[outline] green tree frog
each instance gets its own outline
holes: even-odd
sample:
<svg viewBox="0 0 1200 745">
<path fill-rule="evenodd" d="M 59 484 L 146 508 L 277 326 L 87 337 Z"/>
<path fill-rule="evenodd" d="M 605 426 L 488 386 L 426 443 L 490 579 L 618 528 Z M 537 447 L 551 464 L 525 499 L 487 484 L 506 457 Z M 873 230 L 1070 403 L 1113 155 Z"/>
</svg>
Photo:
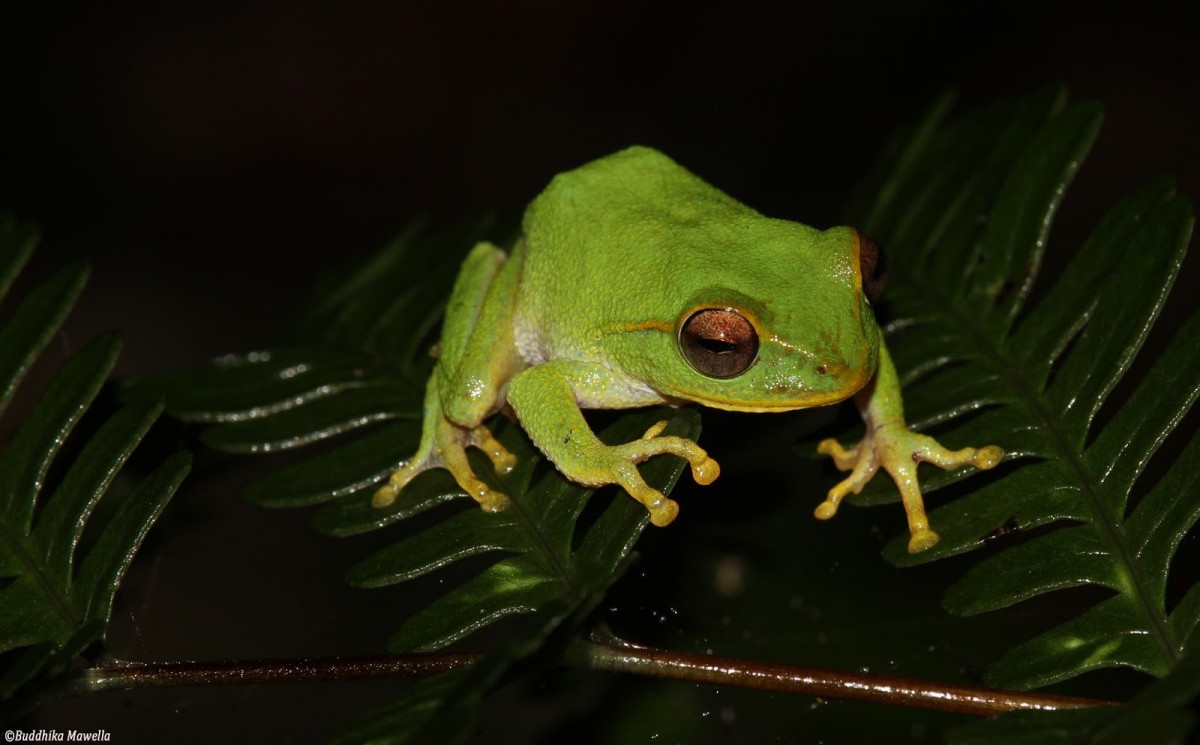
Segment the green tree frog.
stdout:
<svg viewBox="0 0 1200 745">
<path fill-rule="evenodd" d="M 927 460 L 944 468 L 994 466 L 1004 454 L 997 446 L 950 451 L 905 425 L 897 376 L 871 308 L 886 278 L 882 252 L 873 241 L 848 226 L 821 231 L 798 223 L 765 217 L 716 189 L 652 148 L 631 147 L 555 177 L 524 213 L 521 237 L 509 255 L 490 243 L 477 244 L 465 260 L 449 300 L 436 367 L 426 386 L 422 437 L 417 451 L 373 497 L 376 507 L 386 507 L 417 474 L 432 468 L 445 467 L 485 511 L 502 511 L 510 499 L 474 474 L 464 452 L 469 446 L 483 450 L 499 474 L 510 471 L 516 459 L 495 439 L 483 421 L 507 404 L 536 446 L 572 481 L 591 486 L 616 483 L 647 508 L 652 524 L 664 527 L 677 517 L 678 504 L 644 483 L 635 464 L 668 452 L 688 460 L 695 482 L 708 485 L 719 475 L 719 466 L 694 440 L 660 434 L 666 422 L 655 425 L 638 441 L 609 446 L 597 440 L 580 409 L 618 409 L 690 402 L 738 412 L 781 412 L 855 399 L 867 426 L 865 438 L 849 450 L 828 439 L 817 448 L 851 475 L 831 489 L 816 510 L 817 518 L 832 518 L 845 494 L 859 491 L 882 465 L 898 485 L 908 517 L 911 552 L 926 550 L 939 539 L 928 523 L 916 475 L 917 463 Z"/>
</svg>

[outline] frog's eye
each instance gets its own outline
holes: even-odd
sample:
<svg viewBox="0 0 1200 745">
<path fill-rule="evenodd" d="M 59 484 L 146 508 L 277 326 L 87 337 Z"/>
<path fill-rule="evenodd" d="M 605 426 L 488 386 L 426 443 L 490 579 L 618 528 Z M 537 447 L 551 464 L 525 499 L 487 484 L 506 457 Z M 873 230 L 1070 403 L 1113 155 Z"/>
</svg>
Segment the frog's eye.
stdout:
<svg viewBox="0 0 1200 745">
<path fill-rule="evenodd" d="M 682 353 L 692 367 L 706 376 L 717 378 L 730 378 L 740 375 L 750 368 L 756 360 L 759 347 L 758 335 L 753 326 L 744 316 L 731 308 L 710 308 L 697 311 L 687 318 L 679 331 L 679 342 Z"/>
<path fill-rule="evenodd" d="M 863 291 L 871 303 L 875 303 L 882 295 L 888 279 L 886 258 L 882 249 L 876 241 L 861 233 L 857 233 L 859 246 L 859 253 L 860 273 Z"/>
</svg>

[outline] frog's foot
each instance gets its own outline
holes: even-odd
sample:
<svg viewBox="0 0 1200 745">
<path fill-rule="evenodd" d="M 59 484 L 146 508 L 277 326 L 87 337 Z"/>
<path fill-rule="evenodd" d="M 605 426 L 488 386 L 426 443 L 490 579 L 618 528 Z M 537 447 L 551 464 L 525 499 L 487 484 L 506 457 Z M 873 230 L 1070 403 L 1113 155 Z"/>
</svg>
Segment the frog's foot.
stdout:
<svg viewBox="0 0 1200 745">
<path fill-rule="evenodd" d="M 929 462 L 948 470 L 968 465 L 985 470 L 996 466 L 1004 455 L 1000 447 L 966 448 L 955 451 L 948 450 L 931 437 L 915 433 L 902 426 L 870 428 L 862 441 L 852 448 L 846 449 L 833 439 L 827 439 L 818 444 L 818 453 L 831 455 L 838 470 L 851 471 L 850 476 L 832 488 L 824 501 L 815 510 L 816 518 L 825 520 L 834 516 L 842 499 L 849 493 L 859 493 L 881 466 L 889 473 L 899 489 L 906 512 L 910 531 L 909 552 L 916 553 L 932 547 L 940 540 L 929 525 L 917 476 L 917 467 L 920 462 Z"/>
<path fill-rule="evenodd" d="M 417 475 L 429 469 L 443 467 L 450 471 L 458 484 L 488 512 L 497 512 L 506 508 L 510 501 L 507 495 L 492 488 L 476 476 L 467 459 L 466 447 L 476 447 L 486 454 L 498 474 L 504 475 L 512 470 L 518 460 L 482 425 L 469 428 L 456 425 L 439 417 L 431 436 L 423 434 L 422 443 L 414 457 L 392 475 L 387 483 L 373 495 L 372 505 L 379 508 L 391 505 L 401 490 Z"/>
<path fill-rule="evenodd" d="M 593 486 L 610 483 L 617 483 L 648 510 L 651 523 L 659 527 L 669 525 L 679 513 L 678 503 L 646 484 L 635 465 L 657 455 L 671 453 L 689 461 L 694 480 L 701 485 L 709 485 L 719 476 L 720 470 L 718 463 L 693 441 L 678 436 L 658 436 L 668 424 L 663 420 L 649 428 L 642 438 L 622 445 L 604 446 L 589 452 L 569 476 L 574 480 Z"/>
</svg>

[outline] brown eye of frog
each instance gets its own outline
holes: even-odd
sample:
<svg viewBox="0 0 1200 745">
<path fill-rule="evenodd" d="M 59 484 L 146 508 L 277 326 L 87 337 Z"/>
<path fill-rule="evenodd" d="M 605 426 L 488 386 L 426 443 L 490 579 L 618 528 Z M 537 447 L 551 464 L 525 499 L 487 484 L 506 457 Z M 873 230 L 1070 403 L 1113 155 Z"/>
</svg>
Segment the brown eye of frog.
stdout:
<svg viewBox="0 0 1200 745">
<path fill-rule="evenodd" d="M 683 324 L 679 333 L 679 345 L 684 357 L 694 369 L 707 376 L 717 378 L 730 378 L 742 374 L 752 366 L 757 358 L 759 343 L 758 335 L 751 323 L 737 311 L 730 308 L 710 308 L 694 312 Z"/>
</svg>

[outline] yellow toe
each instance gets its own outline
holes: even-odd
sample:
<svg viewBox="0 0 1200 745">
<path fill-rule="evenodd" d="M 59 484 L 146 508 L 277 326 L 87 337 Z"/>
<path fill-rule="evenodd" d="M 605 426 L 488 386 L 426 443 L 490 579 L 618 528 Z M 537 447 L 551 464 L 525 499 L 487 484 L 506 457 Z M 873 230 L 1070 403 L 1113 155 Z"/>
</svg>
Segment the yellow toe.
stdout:
<svg viewBox="0 0 1200 745">
<path fill-rule="evenodd" d="M 818 505 L 814 512 L 815 518 L 822 520 L 827 520 L 832 518 L 836 515 L 837 509 L 837 504 L 828 501 L 825 501 Z"/>
<path fill-rule="evenodd" d="M 372 506 L 376 508 L 383 508 L 391 505 L 396 500 L 396 490 L 389 484 L 382 487 L 375 492 L 372 498 Z"/>
<path fill-rule="evenodd" d="M 908 545 L 908 552 L 915 554 L 926 550 L 937 544 L 939 540 L 939 536 L 933 531 L 929 529 L 923 529 L 913 532 Z"/>
<path fill-rule="evenodd" d="M 679 506 L 674 500 L 668 499 L 664 499 L 661 504 L 649 509 L 650 519 L 651 523 L 657 527 L 664 527 L 670 524 L 677 517 L 679 510 Z"/>
</svg>

